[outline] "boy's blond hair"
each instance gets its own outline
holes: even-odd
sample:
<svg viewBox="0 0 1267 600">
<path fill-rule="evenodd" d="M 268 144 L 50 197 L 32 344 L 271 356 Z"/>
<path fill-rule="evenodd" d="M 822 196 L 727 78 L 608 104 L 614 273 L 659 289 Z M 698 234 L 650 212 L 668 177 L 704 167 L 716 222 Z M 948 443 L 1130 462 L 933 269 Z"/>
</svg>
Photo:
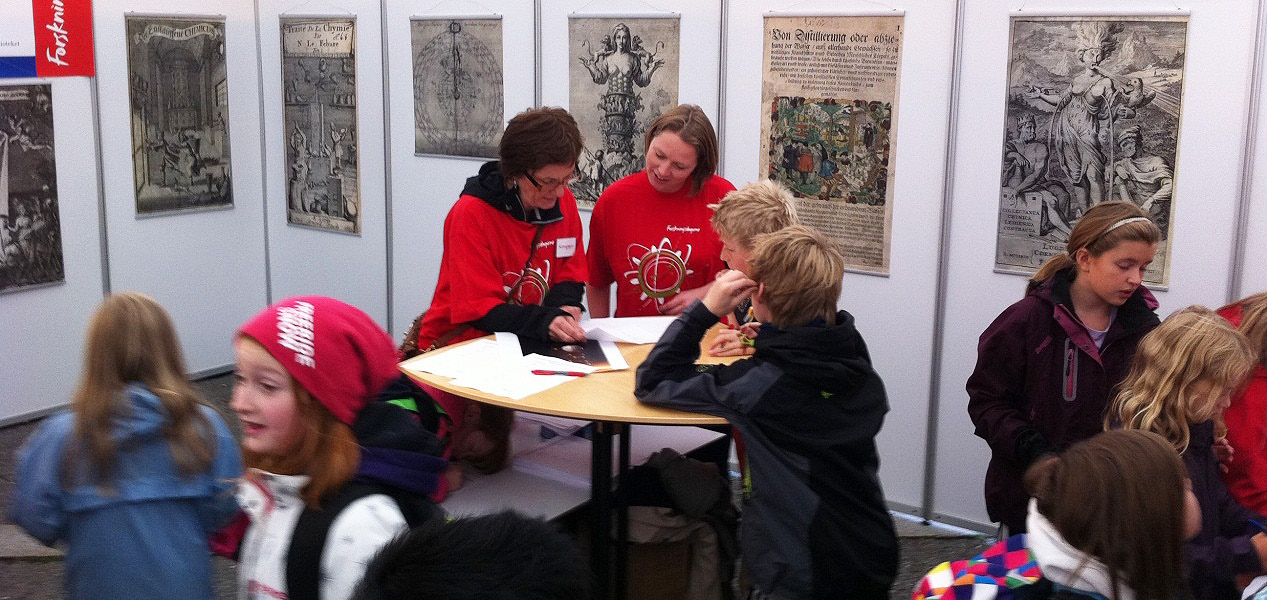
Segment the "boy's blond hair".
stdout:
<svg viewBox="0 0 1267 600">
<path fill-rule="evenodd" d="M 751 268 L 749 276 L 764 287 L 759 302 L 769 310 L 769 320 L 778 327 L 803 326 L 818 317 L 825 318 L 829 325 L 834 323 L 844 269 L 844 259 L 836 244 L 818 232 L 795 224 L 775 232 L 760 235 L 755 238 L 750 264 Z"/>
<path fill-rule="evenodd" d="M 715 211 L 710 222 L 715 232 L 730 238 L 747 250 L 751 250 L 755 237 L 761 234 L 771 233 L 799 223 L 792 195 L 783 185 L 767 179 L 756 182 L 728 193 L 718 203 L 711 206 Z"/>
<path fill-rule="evenodd" d="M 1163 435 L 1181 454 L 1189 444 L 1189 423 L 1208 418 L 1208 397 L 1198 398 L 1191 393 L 1194 384 L 1204 381 L 1212 385 L 1211 396 L 1237 390 L 1253 370 L 1254 355 L 1247 339 L 1214 311 L 1202 306 L 1190 306 L 1170 316 L 1141 340 L 1134 356 L 1131 369 L 1106 416 L 1106 428 L 1118 425 L 1124 428 L 1150 431 Z"/>
</svg>

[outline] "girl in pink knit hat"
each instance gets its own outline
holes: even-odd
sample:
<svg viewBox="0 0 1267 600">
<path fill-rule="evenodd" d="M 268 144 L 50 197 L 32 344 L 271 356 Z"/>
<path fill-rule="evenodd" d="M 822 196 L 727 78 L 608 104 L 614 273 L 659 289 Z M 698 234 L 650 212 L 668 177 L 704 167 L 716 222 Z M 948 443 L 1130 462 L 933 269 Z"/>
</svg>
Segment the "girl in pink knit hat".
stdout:
<svg viewBox="0 0 1267 600">
<path fill-rule="evenodd" d="M 370 558 L 399 532 L 438 511 L 424 496 L 433 491 L 448 461 L 438 458 L 440 445 L 411 412 L 393 403 L 371 400 L 396 377 L 397 352 L 388 335 L 365 313 L 336 299 L 312 296 L 286 299 L 259 313 L 239 330 L 234 342 L 238 376 L 231 403 L 242 424 L 245 463 L 250 468 L 237 496 L 251 522 L 240 547 L 241 598 L 348 599 Z"/>
</svg>

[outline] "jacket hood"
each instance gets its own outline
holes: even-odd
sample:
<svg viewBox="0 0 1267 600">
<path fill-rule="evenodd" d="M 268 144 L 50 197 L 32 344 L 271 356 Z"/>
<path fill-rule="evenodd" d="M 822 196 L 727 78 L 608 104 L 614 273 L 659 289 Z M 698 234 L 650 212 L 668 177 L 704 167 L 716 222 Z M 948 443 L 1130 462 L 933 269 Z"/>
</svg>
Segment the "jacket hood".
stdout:
<svg viewBox="0 0 1267 600">
<path fill-rule="evenodd" d="M 478 175 L 468 178 L 461 194 L 476 197 L 492 207 L 517 220 L 536 225 L 558 222 L 563 219 L 563 214 L 557 203 L 549 209 L 525 209 L 516 190 L 507 188 L 499 170 L 499 161 L 490 161 L 481 166 Z"/>
<path fill-rule="evenodd" d="M 1160 304 L 1146 286 L 1140 285 L 1124 304 L 1119 307 L 1116 319 L 1126 331 L 1132 331 L 1142 325 L 1153 324 L 1157 322 L 1155 311 Z M 1064 305 L 1073 313 L 1073 306 L 1070 290 L 1073 280 L 1069 271 L 1062 271 L 1046 281 L 1031 286 L 1027 293 L 1042 299 L 1053 305 Z"/>
<path fill-rule="evenodd" d="M 844 310 L 837 312 L 835 325 L 816 324 L 782 329 L 769 324 L 764 325 L 755 341 L 757 349 L 765 359 L 777 366 L 794 379 L 810 382 L 828 391 L 840 392 L 857 385 L 858 381 L 873 374 L 868 350 L 863 339 L 856 329 L 852 315 Z"/>
<path fill-rule="evenodd" d="M 441 475 L 450 462 L 441 457 L 444 443 L 433 433 L 424 427 L 418 413 L 393 401 L 372 401 L 361 411 L 352 429 L 361 447 L 361 459 L 357 475 L 361 479 L 370 480 L 386 485 L 421 494 L 427 494 L 436 491 Z"/>
<path fill-rule="evenodd" d="M 120 447 L 125 447 L 130 444 L 137 444 L 163 438 L 162 428 L 165 421 L 166 409 L 159 398 L 143 385 L 139 383 L 129 383 L 124 392 L 128 398 L 132 409 L 121 415 L 116 415 L 114 419 L 115 427 L 115 443 Z"/>
</svg>

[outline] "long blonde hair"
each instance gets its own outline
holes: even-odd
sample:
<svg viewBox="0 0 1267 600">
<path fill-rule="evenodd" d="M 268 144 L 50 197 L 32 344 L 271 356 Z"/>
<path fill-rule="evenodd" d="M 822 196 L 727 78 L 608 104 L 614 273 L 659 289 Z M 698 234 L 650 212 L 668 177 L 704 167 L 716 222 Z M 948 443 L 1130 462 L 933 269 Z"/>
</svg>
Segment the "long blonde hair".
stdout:
<svg viewBox="0 0 1267 600">
<path fill-rule="evenodd" d="M 1054 256 L 1047 260 L 1031 279 L 1028 287 L 1032 288 L 1050 279 L 1060 272 L 1074 268 L 1077 251 L 1086 249 L 1093 257 L 1097 257 L 1125 242 L 1134 241 L 1150 244 L 1158 243 L 1161 235 L 1160 230 L 1151 220 L 1135 221 L 1118 225 L 1123 220 L 1135 218 L 1148 219 L 1148 215 L 1133 203 L 1123 201 L 1101 202 L 1087 211 L 1074 225 L 1066 245 L 1066 252 Z"/>
<path fill-rule="evenodd" d="M 171 448 L 173 459 L 181 474 L 188 477 L 205 470 L 213 460 L 215 443 L 211 425 L 199 409 L 201 402 L 187 380 L 184 360 L 174 327 L 166 311 L 150 296 L 136 292 L 122 292 L 107 297 L 92 317 L 86 336 L 83 373 L 71 403 L 74 419 L 71 441 L 63 457 L 61 475 L 64 486 L 80 483 L 88 473 L 92 482 L 109 488 L 115 471 L 118 449 L 115 442 L 116 420 L 125 417 L 133 410 L 124 388 L 131 383 L 141 383 L 160 400 L 165 413 L 162 431 Z"/>
<path fill-rule="evenodd" d="M 1162 435 L 1182 454 L 1189 444 L 1189 424 L 1208 417 L 1200 403 L 1208 398 L 1195 398 L 1191 391 L 1195 383 L 1209 382 L 1212 396 L 1234 391 L 1243 384 L 1253 368 L 1253 354 L 1247 339 L 1214 311 L 1202 306 L 1191 306 L 1173 314 L 1140 341 L 1130 370 L 1106 418 L 1106 428 L 1117 424 L 1124 428 L 1150 431 Z"/>
</svg>

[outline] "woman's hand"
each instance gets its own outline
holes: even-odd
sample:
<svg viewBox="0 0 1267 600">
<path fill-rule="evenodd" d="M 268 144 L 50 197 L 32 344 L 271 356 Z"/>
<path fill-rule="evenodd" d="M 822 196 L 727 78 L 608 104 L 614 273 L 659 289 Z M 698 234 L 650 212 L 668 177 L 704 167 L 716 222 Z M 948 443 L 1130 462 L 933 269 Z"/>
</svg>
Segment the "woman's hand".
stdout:
<svg viewBox="0 0 1267 600">
<path fill-rule="evenodd" d="M 1228 470 L 1228 466 L 1234 461 L 1234 448 L 1231 446 L 1226 437 L 1219 437 L 1214 441 L 1213 448 L 1216 457 L 1218 458 L 1220 471 L 1226 473 Z"/>
<path fill-rule="evenodd" d="M 552 320 L 549 327 L 549 334 L 552 340 L 563 342 L 582 342 L 586 341 L 586 334 L 577 321 L 570 313 L 566 315 L 559 315 Z"/>
</svg>

